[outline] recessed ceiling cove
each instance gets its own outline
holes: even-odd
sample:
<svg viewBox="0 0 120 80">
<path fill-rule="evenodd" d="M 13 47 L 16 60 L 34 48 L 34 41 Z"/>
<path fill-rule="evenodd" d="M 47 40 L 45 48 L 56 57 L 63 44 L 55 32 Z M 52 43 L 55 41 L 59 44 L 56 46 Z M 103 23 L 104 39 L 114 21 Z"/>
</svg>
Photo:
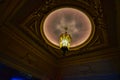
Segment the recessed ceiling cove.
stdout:
<svg viewBox="0 0 120 80">
<path fill-rule="evenodd" d="M 70 50 L 75 49 L 79 47 L 79 48 L 83 46 L 89 42 L 92 36 L 94 31 L 94 27 L 92 22 L 90 18 L 87 14 L 82 11 L 78 9 L 69 7 L 64 7 L 66 8 L 60 8 L 53 11 L 46 16 L 43 21 L 41 29 L 41 32 L 43 36 L 47 43 L 55 47 L 59 48 L 59 38 L 61 34 L 65 32 L 65 28 L 67 27 L 67 31 L 69 35 L 70 34 L 72 38 L 72 41 L 70 45 Z"/>
</svg>

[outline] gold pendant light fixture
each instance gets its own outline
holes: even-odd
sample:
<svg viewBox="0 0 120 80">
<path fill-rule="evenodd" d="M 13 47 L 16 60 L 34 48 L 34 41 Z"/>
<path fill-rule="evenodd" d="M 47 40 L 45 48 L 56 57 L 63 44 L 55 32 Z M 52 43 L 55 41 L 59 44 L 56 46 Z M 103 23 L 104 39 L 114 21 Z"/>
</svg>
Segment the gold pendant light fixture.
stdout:
<svg viewBox="0 0 120 80">
<path fill-rule="evenodd" d="M 67 33 L 67 26 L 65 29 L 65 32 L 60 35 L 60 48 L 63 52 L 64 54 L 69 50 L 71 41 L 72 38 L 71 38 L 70 34 Z"/>
</svg>

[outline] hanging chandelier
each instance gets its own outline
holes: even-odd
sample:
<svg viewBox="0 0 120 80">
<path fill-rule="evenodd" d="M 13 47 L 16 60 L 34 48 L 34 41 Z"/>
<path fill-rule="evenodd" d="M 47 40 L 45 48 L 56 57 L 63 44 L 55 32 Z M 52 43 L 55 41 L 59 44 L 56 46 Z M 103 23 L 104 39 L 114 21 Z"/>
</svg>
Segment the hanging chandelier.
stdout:
<svg viewBox="0 0 120 80">
<path fill-rule="evenodd" d="M 68 53 L 68 51 L 70 47 L 71 39 L 72 39 L 70 35 L 70 34 L 67 33 L 67 28 L 64 30 L 66 30 L 64 34 L 63 32 L 60 36 L 59 41 L 60 48 L 63 52 L 64 55 L 67 51 Z"/>
</svg>

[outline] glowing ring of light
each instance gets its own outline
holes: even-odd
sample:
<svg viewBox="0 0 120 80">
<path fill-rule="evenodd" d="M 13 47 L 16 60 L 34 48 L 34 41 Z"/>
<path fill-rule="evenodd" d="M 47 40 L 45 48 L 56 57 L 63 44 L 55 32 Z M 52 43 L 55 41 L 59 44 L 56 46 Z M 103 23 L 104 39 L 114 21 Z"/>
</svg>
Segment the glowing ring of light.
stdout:
<svg viewBox="0 0 120 80">
<path fill-rule="evenodd" d="M 91 17 L 85 14 L 87 13 L 84 13 L 84 12 L 80 10 L 75 8 L 71 8 L 67 7 L 68 8 L 60 8 L 53 11 L 47 15 L 44 19 L 42 23 L 41 30 L 42 35 L 47 43 L 57 48 L 59 48 L 59 37 L 62 32 L 63 34 L 63 29 L 59 26 L 63 26 L 65 23 L 68 27 L 68 33 L 72 36 L 72 40 L 70 48 L 72 51 L 72 49 L 76 49 L 86 45 L 91 39 L 93 35 L 94 31 L 94 25 L 92 19 L 89 18 Z M 62 19 L 66 19 L 64 20 L 62 22 Z"/>
</svg>

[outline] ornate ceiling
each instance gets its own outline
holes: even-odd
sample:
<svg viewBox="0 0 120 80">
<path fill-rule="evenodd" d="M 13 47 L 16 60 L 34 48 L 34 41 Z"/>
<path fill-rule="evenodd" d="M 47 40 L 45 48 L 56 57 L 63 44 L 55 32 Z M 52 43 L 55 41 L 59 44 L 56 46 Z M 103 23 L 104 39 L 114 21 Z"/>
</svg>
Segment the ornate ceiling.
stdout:
<svg viewBox="0 0 120 80">
<path fill-rule="evenodd" d="M 67 0 L 64 1 L 64 3 L 61 3 L 61 1 L 48 0 L 46 1 L 41 1 L 39 5 L 38 4 L 35 6 L 38 6 L 32 9 L 29 5 L 29 9 L 26 7 L 27 9 L 24 8 L 24 7 L 28 5 L 27 2 L 23 4 L 22 5 L 17 11 L 16 9 L 14 13 L 11 17 L 11 15 L 7 18 L 9 18 L 7 22 L 8 25 L 16 26 L 18 27 L 14 27 L 21 31 L 26 35 L 38 46 L 52 55 L 53 55 L 57 58 L 62 58 L 62 53 L 59 49 L 55 49 L 47 44 L 46 43 L 42 36 L 41 37 L 40 28 L 41 22 L 43 21 L 44 17 L 46 17 L 49 13 L 55 9 L 63 7 L 75 7 L 81 10 L 85 10 L 83 11 L 90 15 L 91 18 L 94 23 L 95 27 L 95 34 L 90 42 L 85 46 L 79 49 L 80 50 L 70 51 L 67 55 L 66 53 L 66 57 L 78 55 L 81 55 L 83 53 L 89 53 L 91 51 L 98 49 L 104 48 L 109 46 L 109 40 L 108 38 L 109 34 L 107 32 L 107 27 L 103 21 L 103 10 L 101 6 L 101 4 L 99 0 L 98 1 L 92 0 L 94 1 L 90 1 L 84 0 L 86 1 L 80 0 L 82 1 L 76 0 L 78 1 L 72 1 L 72 0 L 68 2 Z M 82 5 L 79 5 L 80 4 Z"/>
<path fill-rule="evenodd" d="M 66 32 L 67 31 L 68 35 L 69 33 L 72 39 L 70 47 L 70 51 L 72 49 L 79 48 L 82 44 L 83 46 L 83 43 L 87 44 L 88 42 L 86 41 L 91 41 L 87 39 L 92 38 L 94 31 L 94 26 L 92 22 L 93 22 L 85 13 L 77 9 L 69 7 L 70 8 L 66 7 L 63 7 L 65 8 L 61 8 L 54 11 L 49 14 L 48 15 L 43 22 L 40 27 L 41 33 L 43 36 L 46 42 L 47 40 L 50 45 L 51 42 L 51 46 L 58 48 L 56 49 L 60 49 L 59 47 L 59 43 L 60 35 Z M 64 29 L 66 28 L 67 30 Z"/>
<path fill-rule="evenodd" d="M 114 19 L 114 15 L 111 19 L 111 24 L 109 19 L 107 16 L 110 10 L 106 11 L 105 5 L 105 1 L 97 0 L 46 0 L 15 0 L 17 1 L 11 0 L 1 0 L 0 3 L 0 35 L 2 39 L 1 40 L 0 48 L 1 52 L 0 57 L 1 55 L 1 61 L 6 63 L 10 65 L 13 60 L 13 64 L 10 66 L 15 66 L 19 69 L 32 73 L 32 72 L 36 75 L 40 74 L 43 75 L 47 73 L 47 74 L 51 74 L 58 71 L 54 71 L 54 69 L 58 68 L 58 65 L 63 65 L 62 67 L 66 65 L 67 64 L 79 63 L 79 59 L 84 62 L 84 58 L 87 58 L 93 56 L 97 56 L 99 60 L 100 56 L 104 57 L 105 56 L 109 56 L 118 55 L 116 54 L 112 54 L 115 51 L 117 52 L 115 53 L 119 53 L 118 43 L 117 38 L 117 32 L 114 30 L 117 30 L 117 27 L 111 27 L 115 25 Z M 94 34 L 88 43 L 84 46 L 76 50 L 72 50 L 68 52 L 65 56 L 63 56 L 61 50 L 55 48 L 46 43 L 40 31 L 41 29 L 40 27 L 45 17 L 52 11 L 64 7 L 71 7 L 76 8 L 83 11 L 87 14 L 88 14 L 91 20 L 94 24 L 95 30 Z M 43 69 L 44 70 L 39 70 L 39 68 Z M 113 14 L 109 14 L 108 16 L 110 16 Z M 24 68 L 22 67 L 26 67 L 29 69 Z M 18 64 L 18 66 L 16 65 L 14 64 Z M 107 54 L 110 53 L 112 53 L 111 54 Z M 110 33 L 113 32 L 115 33 Z M 40 64 L 37 63 L 39 62 Z"/>
</svg>

